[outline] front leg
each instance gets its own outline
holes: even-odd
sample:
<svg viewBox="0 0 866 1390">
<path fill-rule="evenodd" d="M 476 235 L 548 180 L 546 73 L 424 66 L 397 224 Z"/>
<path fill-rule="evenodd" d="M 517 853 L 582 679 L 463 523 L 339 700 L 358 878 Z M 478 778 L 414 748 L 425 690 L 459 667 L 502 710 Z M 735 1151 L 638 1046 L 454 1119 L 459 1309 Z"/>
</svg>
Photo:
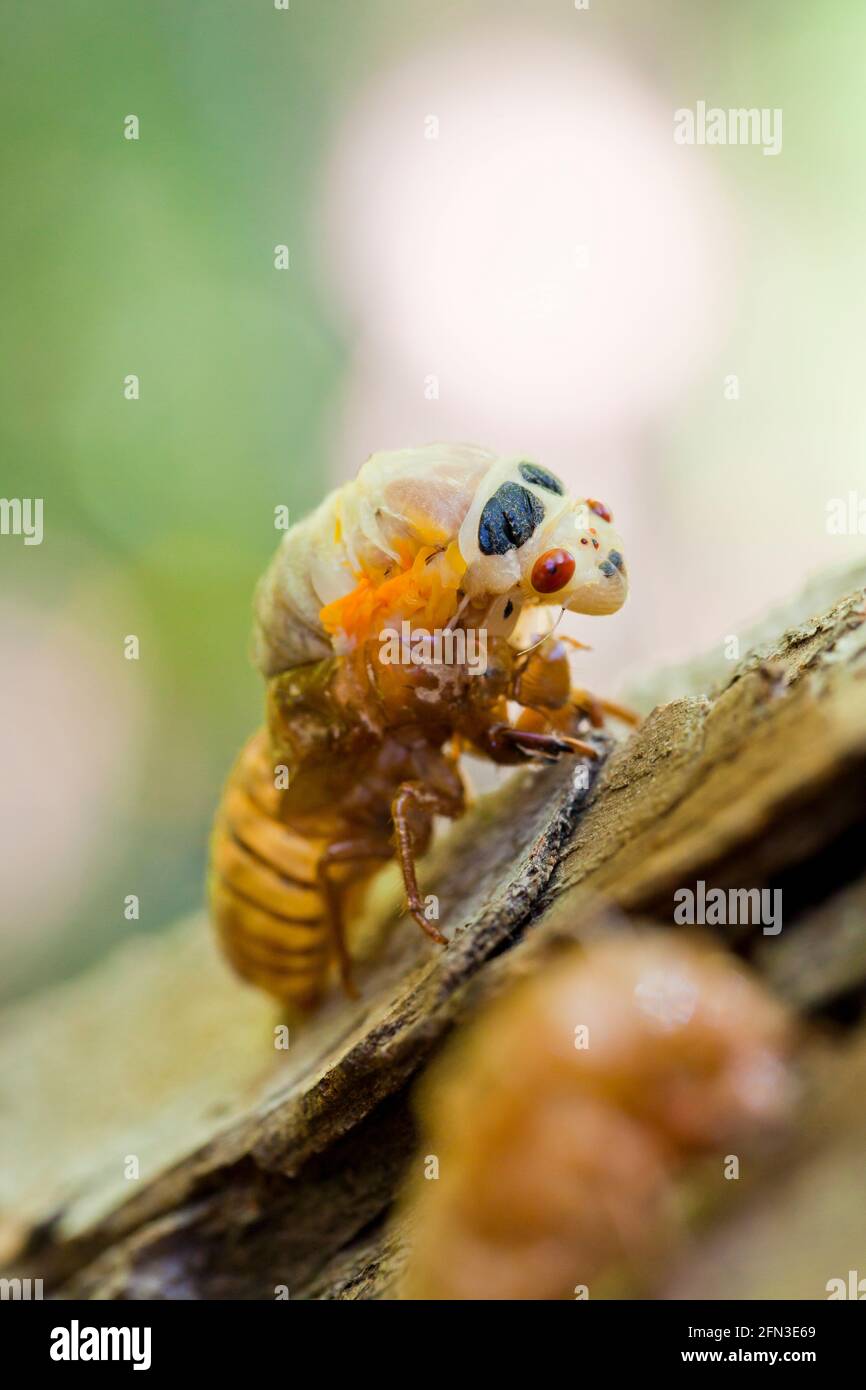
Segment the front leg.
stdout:
<svg viewBox="0 0 866 1390">
<path fill-rule="evenodd" d="M 595 728 L 603 728 L 606 715 L 634 726 L 640 723 L 640 716 L 626 707 L 612 701 L 601 699 L 585 689 L 572 686 L 567 646 L 582 646 L 568 638 L 555 638 L 543 643 L 518 665 L 510 697 L 526 709 L 538 714 L 544 726 L 565 732 L 575 731 L 583 717 Z M 521 726 L 537 727 L 531 720 L 523 720 Z"/>
<path fill-rule="evenodd" d="M 488 742 L 494 756 L 506 749 L 516 748 L 528 754 L 542 757 L 549 761 L 555 761 L 564 753 L 597 759 L 600 753 L 590 743 L 563 733 L 550 733 L 501 724 L 492 726 L 488 734 Z"/>
<path fill-rule="evenodd" d="M 573 709 L 587 717 L 594 728 L 603 728 L 605 721 L 605 717 L 609 716 L 636 728 L 641 722 L 641 716 L 629 708 L 618 703 L 600 698 L 581 688 L 572 687 L 570 693 L 570 702 Z"/>
</svg>

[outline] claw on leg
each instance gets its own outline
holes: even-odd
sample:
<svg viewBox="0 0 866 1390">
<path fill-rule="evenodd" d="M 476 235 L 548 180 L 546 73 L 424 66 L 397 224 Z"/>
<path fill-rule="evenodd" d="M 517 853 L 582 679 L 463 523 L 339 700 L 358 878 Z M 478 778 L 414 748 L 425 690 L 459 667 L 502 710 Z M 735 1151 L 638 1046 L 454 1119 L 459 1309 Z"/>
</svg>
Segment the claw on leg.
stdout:
<svg viewBox="0 0 866 1390">
<path fill-rule="evenodd" d="M 411 898 L 408 903 L 408 912 L 413 919 L 430 938 L 436 943 L 444 946 L 448 946 L 448 940 L 425 916 L 420 900 L 413 903 Z"/>
<path fill-rule="evenodd" d="M 564 727 L 560 720 L 572 719 L 575 714 L 588 719 L 594 728 L 603 728 L 606 715 L 633 726 L 640 723 L 640 716 L 621 704 L 597 697 L 589 691 L 571 684 L 571 668 L 565 648 L 586 649 L 583 644 L 564 634 L 542 646 L 521 655 L 517 663 L 511 698 L 526 709 L 544 711 L 553 728 Z"/>
<path fill-rule="evenodd" d="M 425 933 L 438 944 L 447 946 L 448 940 L 425 915 L 418 886 L 413 843 L 412 815 L 421 812 L 430 815 L 454 815 L 459 809 L 435 792 L 417 783 L 403 783 L 392 802 L 392 815 L 396 848 L 407 895 L 408 912 Z"/>
<path fill-rule="evenodd" d="M 554 757 L 566 752 L 598 760 L 599 753 L 592 745 L 579 739 L 564 734 L 556 733 L 550 734 L 506 726 L 496 732 L 496 737 L 505 743 L 510 743 L 526 752 L 552 756 Z"/>
</svg>

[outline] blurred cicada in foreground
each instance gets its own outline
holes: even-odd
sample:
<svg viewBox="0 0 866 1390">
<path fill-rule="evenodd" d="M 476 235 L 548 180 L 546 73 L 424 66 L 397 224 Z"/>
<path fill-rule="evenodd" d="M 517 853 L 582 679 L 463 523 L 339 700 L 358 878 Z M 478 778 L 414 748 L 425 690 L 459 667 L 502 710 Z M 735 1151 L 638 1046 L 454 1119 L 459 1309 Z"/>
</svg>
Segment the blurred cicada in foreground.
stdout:
<svg viewBox="0 0 866 1390">
<path fill-rule="evenodd" d="M 436 1158 L 438 1180 L 429 1182 L 417 1157 L 403 1197 L 401 1233 L 411 1233 L 411 1252 L 401 1291 L 405 1298 L 425 1300 L 505 1300 L 621 1297 L 626 1286 L 664 1286 L 686 1215 L 680 1181 L 698 1156 L 715 1156 L 706 1173 L 706 1196 L 731 1189 L 724 1169 L 743 1143 L 750 1148 L 777 1130 L 790 1113 L 795 1091 L 788 1062 L 795 1040 L 793 1020 L 736 958 L 707 942 L 645 929 L 559 950 L 483 1010 L 475 1023 L 458 1035 L 422 1080 L 419 1101 L 423 1155 Z"/>
<path fill-rule="evenodd" d="M 423 910 L 414 863 L 428 846 L 435 816 L 458 817 L 465 808 L 465 789 L 457 759 L 462 748 L 501 764 L 573 753 L 594 755 L 579 733 L 622 710 L 572 687 L 567 646 L 552 636 L 533 643 L 532 623 L 542 607 L 601 615 L 617 611 L 628 593 L 622 546 L 603 503 L 570 498 L 559 478 L 533 462 L 499 458 L 476 447 L 434 446 L 371 456 L 355 480 L 332 492 L 314 513 L 288 531 L 257 590 L 254 659 L 268 682 L 266 727 L 250 739 L 231 774 L 218 812 L 212 849 L 211 900 L 214 919 L 227 956 L 239 974 L 281 1000 L 309 1008 L 319 999 L 335 960 L 346 990 L 352 992 L 347 930 L 366 884 L 385 860 L 399 860 L 411 915 L 435 942 L 446 941 Z"/>
</svg>

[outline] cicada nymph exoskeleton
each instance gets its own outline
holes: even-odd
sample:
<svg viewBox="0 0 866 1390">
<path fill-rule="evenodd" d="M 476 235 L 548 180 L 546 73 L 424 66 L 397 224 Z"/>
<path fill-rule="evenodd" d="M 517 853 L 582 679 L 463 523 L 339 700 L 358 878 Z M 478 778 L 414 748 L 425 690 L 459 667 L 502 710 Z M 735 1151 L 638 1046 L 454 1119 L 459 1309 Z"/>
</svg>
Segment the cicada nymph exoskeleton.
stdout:
<svg viewBox="0 0 866 1390">
<path fill-rule="evenodd" d="M 681 1182 L 691 1163 L 700 1159 L 711 1169 L 720 1201 L 740 1145 L 766 1142 L 789 1115 L 795 1092 L 787 1063 L 795 1037 L 791 1016 L 746 967 L 716 945 L 650 929 L 558 949 L 458 1034 L 422 1080 L 417 1101 L 422 1141 L 400 1204 L 399 1233 L 411 1246 L 400 1294 L 419 1300 L 507 1300 L 617 1297 L 663 1280 L 682 1228 Z"/>
<path fill-rule="evenodd" d="M 240 975 L 287 1003 L 310 1007 L 321 997 L 334 962 L 351 993 L 351 926 L 364 888 L 386 860 L 398 859 L 411 915 L 434 941 L 446 940 L 424 913 L 414 866 L 429 844 L 435 816 L 459 817 L 467 799 L 454 744 L 503 765 L 568 753 L 595 756 L 581 734 L 609 713 L 628 719 L 628 712 L 572 687 L 568 642 L 551 636 L 522 648 L 520 637 L 546 609 L 601 614 L 617 611 L 627 594 L 622 544 L 603 503 L 570 498 L 558 477 L 526 459 L 502 459 L 474 447 L 434 446 L 371 456 L 354 480 L 331 493 L 314 513 L 287 532 L 257 591 L 253 657 L 268 683 L 266 725 L 245 747 L 230 777 L 216 818 L 211 865 L 211 910 L 227 956 Z"/>
</svg>

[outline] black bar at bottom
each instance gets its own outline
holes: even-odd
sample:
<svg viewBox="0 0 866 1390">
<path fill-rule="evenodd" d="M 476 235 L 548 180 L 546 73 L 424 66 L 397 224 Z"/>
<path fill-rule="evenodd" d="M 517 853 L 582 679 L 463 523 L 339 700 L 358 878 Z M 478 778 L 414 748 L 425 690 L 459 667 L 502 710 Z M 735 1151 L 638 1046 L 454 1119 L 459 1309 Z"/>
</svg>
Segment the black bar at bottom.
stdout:
<svg viewBox="0 0 866 1390">
<path fill-rule="evenodd" d="M 102 1370 L 159 1377 L 190 1372 L 219 1375 L 302 1374 L 302 1357 L 331 1376 L 343 1364 L 348 1374 L 398 1374 L 403 1381 L 415 1378 L 403 1338 L 415 1329 L 419 1380 L 427 1380 L 439 1366 L 445 1372 L 467 1369 L 466 1348 L 473 1346 L 481 1369 L 489 1376 L 499 1362 L 514 1376 L 519 1359 L 545 1364 L 560 1355 L 578 1376 L 599 1363 L 610 1372 L 717 1366 L 808 1366 L 826 1373 L 858 1364 L 866 1325 L 858 1308 L 839 1302 L 605 1302 L 486 1304 L 371 1303 L 366 1306 L 278 1301 L 270 1303 L 4 1301 L 0 1302 L 0 1331 L 6 1364 L 62 1378 L 85 1373 L 91 1379 Z"/>
</svg>

